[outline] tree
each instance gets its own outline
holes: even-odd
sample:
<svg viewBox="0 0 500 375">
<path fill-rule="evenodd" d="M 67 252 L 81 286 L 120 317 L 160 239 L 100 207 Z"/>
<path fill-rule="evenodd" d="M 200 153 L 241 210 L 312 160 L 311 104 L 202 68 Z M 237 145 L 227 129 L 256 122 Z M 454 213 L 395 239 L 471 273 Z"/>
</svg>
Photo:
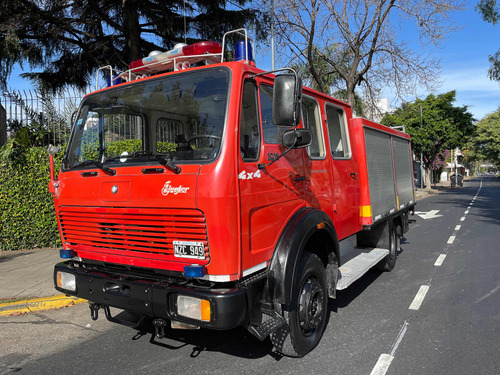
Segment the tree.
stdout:
<svg viewBox="0 0 500 375">
<path fill-rule="evenodd" d="M 98 67 L 108 65 L 125 70 L 130 62 L 146 56 L 153 50 L 169 50 L 180 41 L 190 43 L 200 40 L 220 40 L 223 33 L 235 28 L 255 25 L 258 37 L 263 38 L 266 17 L 257 9 L 243 8 L 250 0 L 231 0 L 234 9 L 226 9 L 227 0 L 73 0 L 2 0 L 0 6 L 0 85 L 4 88 L 15 64 L 28 65 L 30 69 L 42 69 L 38 72 L 26 73 L 25 77 L 40 81 L 56 90 L 67 85 L 86 86 Z"/>
<path fill-rule="evenodd" d="M 413 50 L 403 38 L 398 37 L 403 27 L 407 29 L 414 29 L 418 32 L 422 46 L 437 45 L 454 28 L 448 17 L 451 12 L 463 9 L 463 0 L 410 0 L 402 2 L 389 0 L 275 0 L 277 44 L 281 47 L 279 52 L 284 61 L 289 60 L 307 65 L 311 76 L 319 87 L 324 87 L 328 76 L 324 76 L 324 69 L 318 69 L 317 58 L 321 59 L 327 67 L 326 71 L 336 72 L 341 78 L 348 102 L 353 106 L 356 88 L 360 85 L 366 97 L 375 100 L 381 88 L 388 86 L 394 88 L 399 97 L 415 91 L 417 86 L 422 85 L 432 92 L 439 69 L 439 61 L 427 53 Z"/>
<path fill-rule="evenodd" d="M 321 81 L 315 80 L 312 74 L 308 64 L 302 63 L 298 63 L 290 67 L 297 71 L 304 81 L 307 86 L 328 95 L 332 95 L 336 98 L 344 101 L 348 101 L 347 92 L 342 84 L 342 78 L 337 71 L 331 69 L 328 63 L 317 54 L 315 49 L 313 52 L 313 65 L 318 77 L 321 77 Z M 354 96 L 353 110 L 357 116 L 363 117 L 365 115 L 364 104 L 360 96 L 355 93 Z M 325 53 L 332 57 L 335 46 L 326 47 L 324 54 Z M 346 58 L 344 61 L 338 62 L 338 64 L 347 67 L 349 62 Z"/>
<path fill-rule="evenodd" d="M 476 133 L 470 142 L 469 151 L 467 155 L 471 160 L 478 161 L 489 161 L 495 164 L 500 169 L 500 109 L 488 115 L 476 124 Z"/>
<path fill-rule="evenodd" d="M 483 20 L 492 24 L 495 25 L 500 21 L 500 3 L 495 0 L 480 0 L 475 9 L 482 15 Z M 488 71 L 489 78 L 500 82 L 500 49 L 493 55 L 489 56 L 489 61 L 491 65 Z"/>
<path fill-rule="evenodd" d="M 418 99 L 411 103 L 405 103 L 393 113 L 383 117 L 382 124 L 389 126 L 405 126 L 405 131 L 411 135 L 413 151 L 418 158 L 423 154 L 423 163 L 426 170 L 426 183 L 429 187 L 429 176 L 434 164 L 439 157 L 445 154 L 445 150 L 449 150 L 465 146 L 468 138 L 474 133 L 474 117 L 468 110 L 467 106 L 456 107 L 452 104 L 457 100 L 455 90 L 436 96 L 432 94 L 428 96 L 423 100 Z"/>
</svg>

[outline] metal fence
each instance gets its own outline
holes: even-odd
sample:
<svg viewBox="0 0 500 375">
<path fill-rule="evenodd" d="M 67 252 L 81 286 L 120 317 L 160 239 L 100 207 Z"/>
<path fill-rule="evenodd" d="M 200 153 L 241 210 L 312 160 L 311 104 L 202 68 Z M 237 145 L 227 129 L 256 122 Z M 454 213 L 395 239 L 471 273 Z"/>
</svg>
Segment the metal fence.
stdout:
<svg viewBox="0 0 500 375">
<path fill-rule="evenodd" d="M 81 100 L 88 90 L 84 91 L 70 88 L 62 91 L 54 95 L 41 92 L 37 90 L 30 90 L 12 91 L 0 93 L 0 112 L 6 116 L 0 116 L 0 132 L 5 133 L 0 135 L 0 141 L 12 136 L 14 131 L 22 127 L 26 127 L 43 135 L 38 142 L 45 146 L 51 143 L 56 145 L 66 142 L 69 137 L 71 126 L 71 120 L 72 114 L 76 111 Z"/>
</svg>

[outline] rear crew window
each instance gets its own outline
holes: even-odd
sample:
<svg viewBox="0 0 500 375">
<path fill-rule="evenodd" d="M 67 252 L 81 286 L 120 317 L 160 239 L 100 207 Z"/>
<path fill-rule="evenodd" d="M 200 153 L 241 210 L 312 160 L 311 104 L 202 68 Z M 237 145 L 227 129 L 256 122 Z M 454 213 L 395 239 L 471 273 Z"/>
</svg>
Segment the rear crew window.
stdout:
<svg viewBox="0 0 500 375">
<path fill-rule="evenodd" d="M 325 151 L 322 132 L 321 127 L 321 122 L 320 118 L 319 107 L 316 101 L 306 97 L 304 97 L 302 101 L 302 112 L 303 126 L 311 131 L 312 137 L 311 145 L 307 149 L 309 157 L 313 159 L 318 158 L 323 158 L 325 155 Z"/>
<path fill-rule="evenodd" d="M 327 105 L 326 110 L 329 139 L 331 155 L 335 158 L 350 158 L 350 151 L 348 134 L 345 120 L 344 111 L 340 108 L 329 105 Z"/>
</svg>

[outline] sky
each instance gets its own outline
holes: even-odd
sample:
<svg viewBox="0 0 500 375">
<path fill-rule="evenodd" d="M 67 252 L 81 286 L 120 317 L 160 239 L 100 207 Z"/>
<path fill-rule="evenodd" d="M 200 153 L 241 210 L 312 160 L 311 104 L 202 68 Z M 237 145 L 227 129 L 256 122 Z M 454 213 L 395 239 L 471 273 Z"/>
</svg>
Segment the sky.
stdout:
<svg viewBox="0 0 500 375">
<path fill-rule="evenodd" d="M 500 24 L 494 26 L 482 20 L 481 16 L 473 9 L 477 1 L 471 1 L 465 11 L 455 14 L 454 18 L 461 29 L 451 34 L 436 53 L 441 59 L 442 70 L 441 79 L 443 83 L 440 89 L 440 93 L 456 90 L 457 94 L 457 105 L 469 105 L 469 110 L 478 121 L 500 107 L 500 83 L 489 80 L 487 73 L 489 66 L 488 56 L 493 54 L 500 49 Z"/>
<path fill-rule="evenodd" d="M 500 107 L 500 84 L 489 80 L 487 76 L 489 65 L 488 56 L 494 54 L 500 47 L 500 24 L 494 26 L 482 20 L 481 16 L 473 9 L 478 0 L 471 0 L 464 11 L 452 14 L 452 20 L 461 28 L 451 34 L 442 44 L 440 48 L 434 50 L 433 54 L 441 59 L 442 72 L 440 78 L 442 84 L 434 94 L 444 93 L 456 89 L 457 97 L 456 106 L 466 105 L 477 121 Z M 9 81 L 9 87 L 13 89 L 27 89 L 31 86 L 29 82 L 18 77 L 21 69 L 15 69 Z M 256 52 L 257 66 L 265 70 L 271 70 L 270 50 L 266 49 Z M 400 104 L 390 91 L 386 91 L 383 96 L 387 97 L 394 108 Z M 421 91 L 414 97 L 406 97 L 405 101 L 412 101 L 417 97 L 424 99 L 430 92 Z M 277 64 L 276 68 L 282 67 Z M 262 55 L 263 50 L 266 55 Z"/>
<path fill-rule="evenodd" d="M 460 29 L 451 33 L 439 48 L 432 51 L 433 55 L 440 58 L 442 71 L 439 79 L 442 83 L 434 94 L 442 94 L 456 89 L 456 106 L 468 106 L 468 111 L 473 114 L 476 120 L 480 120 L 500 107 L 500 83 L 489 80 L 487 73 L 489 66 L 488 56 L 493 54 L 500 49 L 500 24 L 494 26 L 482 20 L 481 16 L 474 10 L 477 0 L 472 0 L 466 6 L 465 10 L 451 14 L 451 19 Z M 257 52 L 257 59 L 263 59 L 256 65 L 263 69 L 270 70 L 271 66 L 270 58 L 261 56 Z M 399 107 L 400 103 L 390 91 L 386 90 L 383 96 L 388 98 L 393 108 Z M 419 91 L 416 96 L 404 98 L 409 102 L 418 98 L 423 99 L 430 93 L 425 91 Z M 409 39 L 414 39 L 414 36 L 407 35 Z M 276 64 L 276 68 L 282 67 Z"/>
</svg>

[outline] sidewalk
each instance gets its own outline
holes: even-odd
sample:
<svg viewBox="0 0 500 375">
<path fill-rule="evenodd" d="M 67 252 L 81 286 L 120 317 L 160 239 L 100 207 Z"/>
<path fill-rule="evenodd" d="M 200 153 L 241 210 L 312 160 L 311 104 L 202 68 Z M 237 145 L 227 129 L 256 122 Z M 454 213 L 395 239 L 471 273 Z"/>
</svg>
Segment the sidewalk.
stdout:
<svg viewBox="0 0 500 375">
<path fill-rule="evenodd" d="M 40 250 L 6 251 L 0 251 L 0 316 L 12 315 L 62 307 L 86 301 L 84 300 L 66 296 L 60 293 L 54 288 L 53 273 L 54 265 L 62 260 L 59 256 L 58 249 L 44 249 Z M 444 182 L 426 190 L 417 189 L 416 194 L 417 201 L 440 192 L 449 188 L 449 182 Z"/>
<path fill-rule="evenodd" d="M 54 288 L 53 273 L 54 265 L 61 261 L 58 249 L 43 249 L 40 250 L 4 251 L 0 252 L 0 316 L 10 315 L 63 307 L 85 301 L 71 297 L 67 297 L 59 292 Z"/>
</svg>

